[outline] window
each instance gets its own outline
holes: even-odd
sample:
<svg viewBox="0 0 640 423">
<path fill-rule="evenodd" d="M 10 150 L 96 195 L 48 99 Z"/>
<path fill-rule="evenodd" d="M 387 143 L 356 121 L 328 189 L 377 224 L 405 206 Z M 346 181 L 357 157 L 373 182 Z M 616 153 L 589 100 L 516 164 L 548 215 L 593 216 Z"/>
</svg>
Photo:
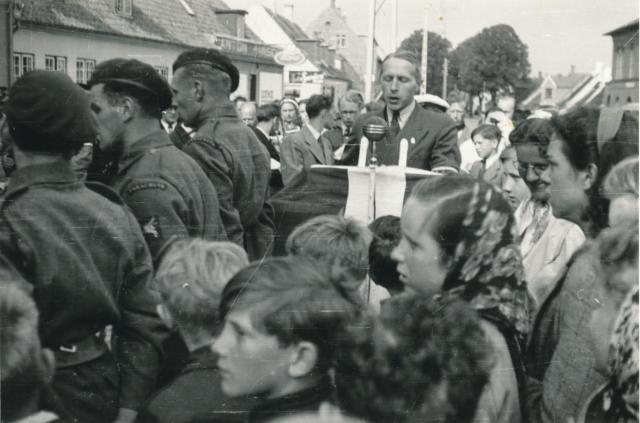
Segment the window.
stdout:
<svg viewBox="0 0 640 423">
<path fill-rule="evenodd" d="M 78 58 L 76 61 L 76 82 L 85 84 L 91 79 L 96 63 L 96 61 L 92 59 Z"/>
<path fill-rule="evenodd" d="M 35 57 L 33 54 L 25 53 L 19 53 L 17 52 L 13 54 L 14 60 L 14 74 L 16 78 L 17 78 L 34 69 L 34 65 Z"/>
<path fill-rule="evenodd" d="M 58 56 L 46 55 L 45 58 L 45 69 L 49 71 L 58 71 L 66 73 L 67 69 L 67 58 L 62 56 Z"/>
<path fill-rule="evenodd" d="M 545 88 L 545 99 L 552 99 L 553 95 L 553 89 L 551 88 Z"/>
<path fill-rule="evenodd" d="M 116 0 L 115 3 L 115 7 L 116 13 L 128 16 L 132 16 L 132 1 L 134 0 Z"/>
<path fill-rule="evenodd" d="M 346 35 L 344 34 L 337 34 L 335 35 L 336 47 L 338 48 L 342 48 L 346 47 Z"/>
<path fill-rule="evenodd" d="M 168 67 L 166 66 L 154 66 L 155 69 L 158 73 L 161 76 L 166 80 L 168 80 L 169 74 Z"/>
</svg>

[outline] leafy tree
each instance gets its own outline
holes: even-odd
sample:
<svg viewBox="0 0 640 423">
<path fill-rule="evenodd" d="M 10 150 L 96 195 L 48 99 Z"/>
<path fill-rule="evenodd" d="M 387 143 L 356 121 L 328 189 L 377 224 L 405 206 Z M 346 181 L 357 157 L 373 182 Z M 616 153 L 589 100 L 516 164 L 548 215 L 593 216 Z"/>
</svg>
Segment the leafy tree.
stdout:
<svg viewBox="0 0 640 423">
<path fill-rule="evenodd" d="M 511 26 L 501 24 L 484 29 L 479 33 L 461 43 L 451 54 L 451 72 L 457 87 L 472 94 L 478 94 L 484 89 L 490 92 L 494 98 L 499 91 L 512 92 L 515 86 L 520 86 L 527 81 L 527 77 L 530 71 L 530 64 L 528 60 L 528 47 L 520 39 Z"/>
<path fill-rule="evenodd" d="M 452 46 L 448 40 L 438 34 L 429 31 L 427 40 L 428 46 L 427 69 L 427 92 L 441 96 L 442 95 L 443 75 L 443 69 L 444 59 L 447 57 Z M 423 30 L 416 30 L 408 37 L 402 41 L 400 49 L 407 50 L 413 52 L 420 62 L 422 56 Z M 449 78 L 447 86 L 453 86 Z"/>
</svg>

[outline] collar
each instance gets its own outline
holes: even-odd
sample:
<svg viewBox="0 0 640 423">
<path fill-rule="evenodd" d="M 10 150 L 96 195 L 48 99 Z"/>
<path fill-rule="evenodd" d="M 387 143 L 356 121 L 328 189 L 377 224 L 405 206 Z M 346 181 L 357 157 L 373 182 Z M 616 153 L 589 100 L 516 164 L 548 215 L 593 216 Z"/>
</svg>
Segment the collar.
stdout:
<svg viewBox="0 0 640 423">
<path fill-rule="evenodd" d="M 316 129 L 312 127 L 308 122 L 306 125 L 307 128 L 311 133 L 316 141 L 320 138 L 321 134 L 320 132 L 316 131 Z"/>
<path fill-rule="evenodd" d="M 16 169 L 9 182 L 4 196 L 8 198 L 12 192 L 18 191 L 33 185 L 44 184 L 58 184 L 62 185 L 67 184 L 78 183 L 78 179 L 76 175 L 73 171 L 69 162 L 62 159 L 52 163 L 32 165 Z"/>
<path fill-rule="evenodd" d="M 400 127 L 403 128 L 416 106 L 416 102 L 414 101 L 400 110 L 398 120 Z M 386 116 L 387 122 L 390 126 L 393 115 L 393 112 L 386 106 Z"/>
<path fill-rule="evenodd" d="M 202 119 L 200 123 L 195 126 L 196 128 L 200 128 L 209 121 L 224 117 L 227 118 L 231 117 L 239 120 L 237 113 L 233 104 L 230 100 L 215 107 Z"/>
<path fill-rule="evenodd" d="M 258 126 L 256 124 L 256 129 L 260 131 L 268 140 L 270 137 L 268 133 Z"/>
<path fill-rule="evenodd" d="M 485 169 L 487 169 L 495 163 L 497 162 L 500 156 L 500 152 L 499 151 L 489 156 L 485 161 Z"/>
<path fill-rule="evenodd" d="M 161 129 L 153 132 L 142 138 L 136 141 L 125 150 L 118 162 L 118 173 L 119 173 L 141 157 L 149 152 L 158 148 L 162 148 L 173 145 L 167 133 Z"/>
<path fill-rule="evenodd" d="M 270 421 L 276 417 L 288 415 L 295 412 L 312 411 L 316 411 L 321 403 L 329 399 L 334 391 L 328 376 L 324 376 L 318 384 L 310 388 L 281 397 L 270 399 L 266 399 L 262 402 L 250 412 L 249 421 L 253 423 L 265 422 Z"/>
<path fill-rule="evenodd" d="M 36 413 L 22 419 L 16 421 L 13 423 L 46 423 L 56 421 L 58 420 L 58 416 L 56 414 L 46 411 L 41 411 Z"/>
</svg>

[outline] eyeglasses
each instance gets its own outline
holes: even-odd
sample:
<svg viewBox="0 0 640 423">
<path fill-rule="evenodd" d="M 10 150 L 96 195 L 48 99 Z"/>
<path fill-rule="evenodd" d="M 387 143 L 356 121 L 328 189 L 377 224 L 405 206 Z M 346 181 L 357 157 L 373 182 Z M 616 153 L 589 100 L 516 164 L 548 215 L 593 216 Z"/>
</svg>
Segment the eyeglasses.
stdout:
<svg viewBox="0 0 640 423">
<path fill-rule="evenodd" d="M 550 166 L 547 164 L 535 164 L 518 162 L 518 171 L 520 175 L 523 179 L 526 178 L 529 169 L 532 169 L 535 174 L 539 177 Z"/>
</svg>

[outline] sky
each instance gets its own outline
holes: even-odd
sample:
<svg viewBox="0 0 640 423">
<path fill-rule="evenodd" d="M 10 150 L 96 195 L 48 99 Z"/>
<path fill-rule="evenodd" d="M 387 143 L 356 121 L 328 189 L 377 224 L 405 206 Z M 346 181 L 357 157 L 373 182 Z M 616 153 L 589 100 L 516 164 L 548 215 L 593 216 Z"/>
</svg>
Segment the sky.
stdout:
<svg viewBox="0 0 640 423">
<path fill-rule="evenodd" d="M 528 46 L 531 66 L 531 76 L 537 76 L 539 72 L 553 74 L 568 74 L 573 64 L 577 72 L 593 72 L 598 61 L 611 67 L 612 53 L 611 37 L 602 35 L 639 17 L 639 0 L 398 0 L 398 44 L 415 30 L 424 27 L 425 3 L 427 8 L 429 30 L 442 34 L 455 46 L 489 26 L 500 24 L 511 25 L 524 43 Z M 323 10 L 330 5 L 330 0 L 253 0 L 258 1 L 288 17 L 292 11 L 285 5 L 293 4 L 293 20 L 306 31 L 308 25 Z M 372 0 L 335 0 L 347 18 L 347 22 L 357 34 L 366 34 L 368 29 L 368 12 Z M 376 38 L 387 53 L 393 50 L 391 32 L 391 0 L 375 0 L 379 11 L 376 18 Z"/>
</svg>

